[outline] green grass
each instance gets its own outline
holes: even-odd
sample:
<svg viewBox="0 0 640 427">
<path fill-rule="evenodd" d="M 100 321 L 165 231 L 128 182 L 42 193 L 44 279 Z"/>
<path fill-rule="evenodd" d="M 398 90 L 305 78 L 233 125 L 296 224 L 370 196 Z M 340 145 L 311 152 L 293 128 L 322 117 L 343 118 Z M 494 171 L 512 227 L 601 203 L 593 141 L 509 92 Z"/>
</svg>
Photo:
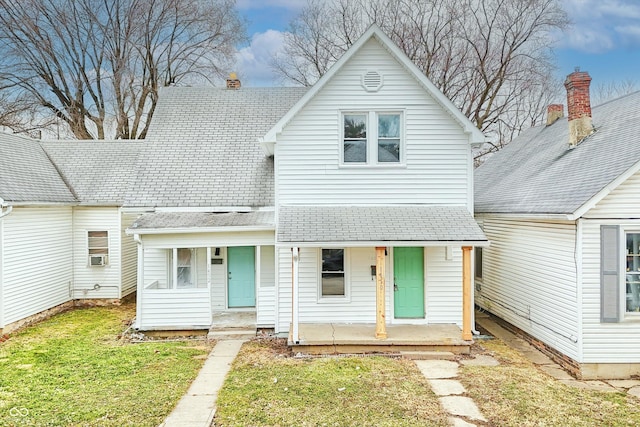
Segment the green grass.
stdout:
<svg viewBox="0 0 640 427">
<path fill-rule="evenodd" d="M 555 380 L 538 369 L 518 352 L 509 348 L 499 340 L 493 340 L 481 344 L 502 363 L 497 367 L 461 367 L 459 378 L 480 409 L 493 425 L 508 426 L 599 426 L 640 426 L 640 402 L 635 398 L 621 392 L 610 393 L 585 390 L 569 386 Z"/>
<path fill-rule="evenodd" d="M 447 426 L 447 418 L 426 381 L 413 362 L 379 357 L 366 357 L 330 358 L 299 360 L 280 356 L 284 350 L 273 342 L 269 343 L 252 342 L 244 345 L 219 394 L 215 422 L 217 426 Z"/>
<path fill-rule="evenodd" d="M 139 344 L 121 343 L 118 338 L 134 314 L 135 307 L 131 304 L 119 307 L 80 309 L 61 314 L 16 334 L 0 346 L 0 426 L 157 426 L 170 412 L 198 373 L 210 348 L 203 344 L 196 346 L 178 342 L 150 342 Z M 15 410 L 22 410 L 22 416 Z"/>
</svg>

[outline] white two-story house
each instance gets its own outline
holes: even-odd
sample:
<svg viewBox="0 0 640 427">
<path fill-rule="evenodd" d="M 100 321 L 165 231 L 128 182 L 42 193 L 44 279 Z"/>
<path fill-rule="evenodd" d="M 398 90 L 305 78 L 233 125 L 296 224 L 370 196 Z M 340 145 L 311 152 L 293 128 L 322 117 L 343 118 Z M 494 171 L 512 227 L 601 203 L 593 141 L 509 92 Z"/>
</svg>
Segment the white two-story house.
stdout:
<svg viewBox="0 0 640 427">
<path fill-rule="evenodd" d="M 446 327 L 446 337 L 469 343 L 473 327 L 471 260 L 472 247 L 489 244 L 473 218 L 473 178 L 471 145 L 484 142 L 484 135 L 440 92 L 378 27 L 371 27 L 312 88 L 238 88 L 239 82 L 231 80 L 226 88 L 168 88 L 162 91 L 143 153 L 139 156 L 136 184 L 125 200 L 125 208 L 148 211 L 127 230 L 138 242 L 138 314 L 136 326 L 141 329 L 176 329 L 209 328 L 214 311 L 255 310 L 258 327 L 273 328 L 276 333 L 287 333 L 292 345 L 308 345 L 318 331 L 356 324 L 376 342 L 394 341 L 395 326 Z"/>
</svg>

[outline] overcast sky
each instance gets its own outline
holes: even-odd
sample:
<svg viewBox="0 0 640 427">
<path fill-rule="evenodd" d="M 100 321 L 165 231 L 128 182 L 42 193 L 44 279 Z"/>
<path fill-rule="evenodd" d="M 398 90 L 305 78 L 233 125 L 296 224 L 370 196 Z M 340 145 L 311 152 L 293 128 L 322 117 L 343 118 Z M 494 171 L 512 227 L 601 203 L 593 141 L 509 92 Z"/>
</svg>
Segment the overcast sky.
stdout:
<svg viewBox="0 0 640 427">
<path fill-rule="evenodd" d="M 577 66 L 590 73 L 593 79 L 592 84 L 603 84 L 615 81 L 632 80 L 640 84 L 640 0 L 561 0 L 572 22 L 571 26 L 564 34 L 558 34 L 558 43 L 555 51 L 559 78 L 563 78 Z M 245 86 L 270 86 L 280 84 L 269 66 L 269 57 L 282 46 L 282 36 L 290 20 L 300 11 L 307 0 L 237 0 L 237 6 L 248 21 L 248 32 L 251 39 L 250 44 L 241 49 L 238 55 L 237 71 Z"/>
</svg>

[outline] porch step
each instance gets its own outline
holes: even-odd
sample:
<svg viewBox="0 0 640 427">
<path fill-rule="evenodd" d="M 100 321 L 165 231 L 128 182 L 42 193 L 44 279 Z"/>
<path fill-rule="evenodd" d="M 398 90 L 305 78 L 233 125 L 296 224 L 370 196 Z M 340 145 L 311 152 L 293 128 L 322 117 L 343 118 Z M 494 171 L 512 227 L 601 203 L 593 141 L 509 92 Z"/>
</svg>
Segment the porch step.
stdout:
<svg viewBox="0 0 640 427">
<path fill-rule="evenodd" d="M 208 332 L 207 338 L 211 340 L 226 340 L 247 339 L 256 338 L 256 329 L 227 329 L 225 330 L 212 330 Z"/>
<path fill-rule="evenodd" d="M 456 356 L 454 353 L 446 351 L 401 351 L 400 354 L 403 358 L 414 360 L 454 360 Z"/>
</svg>

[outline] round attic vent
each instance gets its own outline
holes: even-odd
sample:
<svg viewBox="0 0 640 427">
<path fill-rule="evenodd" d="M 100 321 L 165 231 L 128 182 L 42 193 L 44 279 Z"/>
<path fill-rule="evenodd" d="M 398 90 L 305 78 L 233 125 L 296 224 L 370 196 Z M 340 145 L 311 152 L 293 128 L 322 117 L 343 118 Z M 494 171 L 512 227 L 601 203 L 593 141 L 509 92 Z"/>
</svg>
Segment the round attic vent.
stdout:
<svg viewBox="0 0 640 427">
<path fill-rule="evenodd" d="M 362 77 L 362 85 L 367 92 L 373 92 L 378 91 L 382 87 L 383 81 L 382 75 L 376 71 L 367 71 Z"/>
</svg>

